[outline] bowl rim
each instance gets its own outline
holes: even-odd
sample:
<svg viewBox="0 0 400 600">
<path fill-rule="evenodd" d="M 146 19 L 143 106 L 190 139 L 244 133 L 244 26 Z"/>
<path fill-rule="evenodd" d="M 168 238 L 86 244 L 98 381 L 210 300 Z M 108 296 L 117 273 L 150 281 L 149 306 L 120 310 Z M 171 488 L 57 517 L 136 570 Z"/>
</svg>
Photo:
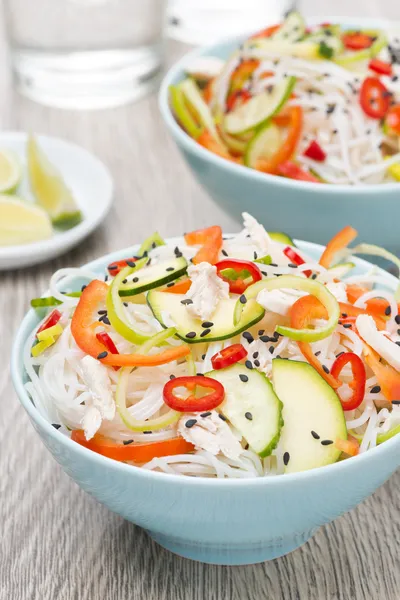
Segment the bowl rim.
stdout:
<svg viewBox="0 0 400 600">
<path fill-rule="evenodd" d="M 162 80 L 158 96 L 159 109 L 165 123 L 172 134 L 187 151 L 198 156 L 202 160 L 213 162 L 230 173 L 235 173 L 262 183 L 274 183 L 284 188 L 303 189 L 313 193 L 338 192 L 338 197 L 335 201 L 346 202 L 347 198 L 344 193 L 352 196 L 361 194 L 370 197 L 375 200 L 377 191 L 399 192 L 400 182 L 377 184 L 354 185 L 346 184 L 331 184 L 317 185 L 312 182 L 295 181 L 290 179 L 265 173 L 261 173 L 244 165 L 239 165 L 220 157 L 201 146 L 180 127 L 170 109 L 168 89 L 170 85 L 181 79 L 186 65 L 199 56 L 211 55 L 217 49 L 228 44 L 236 43 L 238 45 L 248 36 L 242 35 L 230 38 L 226 38 L 216 43 L 196 48 L 188 52 L 169 69 Z M 336 22 L 349 27 L 356 27 L 393 29 L 400 26 L 400 21 L 391 21 L 384 19 L 321 16 L 306 19 L 309 24 L 316 24 L 322 19 L 329 22 Z"/>
<path fill-rule="evenodd" d="M 50 422 L 42 416 L 34 405 L 24 387 L 23 378 L 24 371 L 22 357 L 22 353 L 27 337 L 31 332 L 37 319 L 36 311 L 31 308 L 25 316 L 16 333 L 11 352 L 11 378 L 18 398 L 31 420 L 56 443 L 93 461 L 100 467 L 110 468 L 120 472 L 143 477 L 148 479 L 166 483 L 171 482 L 191 486 L 239 486 L 282 485 L 299 482 L 326 475 L 357 466 L 373 457 L 385 454 L 400 448 L 400 433 L 382 444 L 354 457 L 328 465 L 302 472 L 287 474 L 283 476 L 260 477 L 241 479 L 213 479 L 211 483 L 208 478 L 196 477 L 187 477 L 144 469 L 141 467 L 119 462 L 99 454 L 82 446 L 52 426 Z M 90 270 L 104 270 L 106 265 L 113 261 L 121 258 L 138 249 L 140 245 L 134 245 L 124 249 L 112 252 L 83 265 L 79 268 Z M 316 243 L 294 240 L 302 250 L 321 253 L 324 247 Z M 371 268 L 371 263 L 355 256 L 354 263 L 365 270 Z M 166 242 L 176 245 L 182 241 L 182 237 L 167 238 Z M 379 271 L 390 281 L 398 281 L 395 277 L 382 269 Z"/>
</svg>

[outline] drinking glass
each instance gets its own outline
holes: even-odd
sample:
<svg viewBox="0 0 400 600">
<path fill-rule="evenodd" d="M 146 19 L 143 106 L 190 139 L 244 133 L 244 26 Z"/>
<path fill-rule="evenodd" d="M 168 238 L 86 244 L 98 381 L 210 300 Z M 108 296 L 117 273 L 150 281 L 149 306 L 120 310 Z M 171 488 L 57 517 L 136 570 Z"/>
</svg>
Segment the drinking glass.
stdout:
<svg viewBox="0 0 400 600">
<path fill-rule="evenodd" d="M 139 97 L 154 87 L 161 71 L 163 34 L 166 0 L 3 0 L 5 9 L 6 29 L 9 38 L 11 62 L 16 86 L 25 95 L 44 104 L 64 108 L 83 109 L 102 108 L 123 104 Z"/>
<path fill-rule="evenodd" d="M 296 0 L 170 0 L 168 6 L 168 33 L 172 38 L 191 44 L 206 44 L 221 39 L 255 31 L 279 22 L 283 19 L 286 12 L 294 9 Z"/>
</svg>

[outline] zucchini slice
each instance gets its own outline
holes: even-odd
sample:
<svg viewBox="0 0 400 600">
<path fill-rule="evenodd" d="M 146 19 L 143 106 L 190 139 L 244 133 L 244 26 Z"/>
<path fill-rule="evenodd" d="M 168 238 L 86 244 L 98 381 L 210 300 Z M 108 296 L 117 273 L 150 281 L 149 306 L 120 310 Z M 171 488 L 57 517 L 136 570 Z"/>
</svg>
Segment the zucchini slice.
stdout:
<svg viewBox="0 0 400 600">
<path fill-rule="evenodd" d="M 214 325 L 207 327 L 203 327 L 201 319 L 195 318 L 190 314 L 186 307 L 187 300 L 184 295 L 167 293 L 155 290 L 150 290 L 147 296 L 147 302 L 157 320 L 166 328 L 167 324 L 163 321 L 167 315 L 173 321 L 179 337 L 187 343 L 197 343 L 221 340 L 230 338 L 246 330 L 263 318 L 265 311 L 255 300 L 250 301 L 245 305 L 240 319 L 235 326 L 233 317 L 237 296 L 220 301 L 210 321 Z"/>
<path fill-rule="evenodd" d="M 162 286 L 182 276 L 187 270 L 188 264 L 185 258 L 182 257 L 163 261 L 153 266 L 144 267 L 138 270 L 132 267 L 131 271 L 119 288 L 119 296 L 133 296 L 148 290 Z"/>
<path fill-rule="evenodd" d="M 283 138 L 281 131 L 277 126 L 272 123 L 268 122 L 252 139 L 247 145 L 244 160 L 245 164 L 250 167 L 255 168 L 258 160 L 261 159 L 268 159 L 277 152 L 282 144 Z"/>
</svg>

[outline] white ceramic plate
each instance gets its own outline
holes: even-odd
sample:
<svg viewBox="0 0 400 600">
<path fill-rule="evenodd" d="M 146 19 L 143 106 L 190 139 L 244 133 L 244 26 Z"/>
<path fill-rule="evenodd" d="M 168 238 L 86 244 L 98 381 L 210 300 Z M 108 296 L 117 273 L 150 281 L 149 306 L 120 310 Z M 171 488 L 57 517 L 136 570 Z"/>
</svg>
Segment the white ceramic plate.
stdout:
<svg viewBox="0 0 400 600">
<path fill-rule="evenodd" d="M 8 246 L 0 246 L 0 270 L 5 270 L 29 266 L 54 258 L 69 250 L 92 232 L 106 216 L 111 206 L 113 195 L 113 183 L 110 172 L 101 161 L 82 147 L 58 138 L 39 135 L 38 140 L 40 145 L 50 160 L 59 170 L 75 197 L 83 216 L 82 222 L 70 230 L 64 231 L 55 230 L 52 238 L 46 240 L 24 245 Z M 24 178 L 16 194 L 33 203 L 34 200 L 29 188 L 29 183 L 26 171 L 26 146 L 27 134 L 22 132 L 0 132 L 0 149 L 9 149 L 19 154 L 24 170 Z"/>
</svg>

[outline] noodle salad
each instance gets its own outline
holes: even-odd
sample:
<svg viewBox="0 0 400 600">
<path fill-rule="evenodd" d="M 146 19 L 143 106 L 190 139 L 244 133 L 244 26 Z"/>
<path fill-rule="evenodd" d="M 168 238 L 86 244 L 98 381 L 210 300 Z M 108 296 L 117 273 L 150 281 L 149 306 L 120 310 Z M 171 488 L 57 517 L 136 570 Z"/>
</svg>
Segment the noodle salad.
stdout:
<svg viewBox="0 0 400 600">
<path fill-rule="evenodd" d="M 170 87 L 170 104 L 175 117 L 183 129 L 202 146 L 221 157 L 261 172 L 306 182 L 357 185 L 376 184 L 400 180 L 400 30 L 397 35 L 379 30 L 354 31 L 343 29 L 339 24 L 325 23 L 309 28 L 299 12 L 289 14 L 284 22 L 259 32 L 243 42 L 226 61 L 213 57 L 200 56 L 186 66 L 186 79 Z"/>
<path fill-rule="evenodd" d="M 327 245 L 318 262 L 308 256 L 285 233 L 269 232 L 250 215 L 244 212 L 244 229 L 237 235 L 224 237 L 218 225 L 186 234 L 178 244 L 164 242 L 157 232 L 145 241 L 136 253 L 108 265 L 104 276 L 86 269 L 59 269 L 50 280 L 50 296 L 31 300 L 36 311 L 46 313 L 25 344 L 24 365 L 28 376 L 27 391 L 38 411 L 65 435 L 87 448 L 110 458 L 151 470 L 196 477 L 241 478 L 270 476 L 313 469 L 362 453 L 400 433 L 400 323 L 398 296 L 394 278 L 386 277 L 374 266 L 364 275 L 353 275 L 353 254 L 370 254 L 392 260 L 398 268 L 400 260 L 381 248 L 366 244 L 350 247 L 358 232 L 346 226 Z M 82 288 L 68 291 L 70 281 L 86 281 Z"/>
</svg>

